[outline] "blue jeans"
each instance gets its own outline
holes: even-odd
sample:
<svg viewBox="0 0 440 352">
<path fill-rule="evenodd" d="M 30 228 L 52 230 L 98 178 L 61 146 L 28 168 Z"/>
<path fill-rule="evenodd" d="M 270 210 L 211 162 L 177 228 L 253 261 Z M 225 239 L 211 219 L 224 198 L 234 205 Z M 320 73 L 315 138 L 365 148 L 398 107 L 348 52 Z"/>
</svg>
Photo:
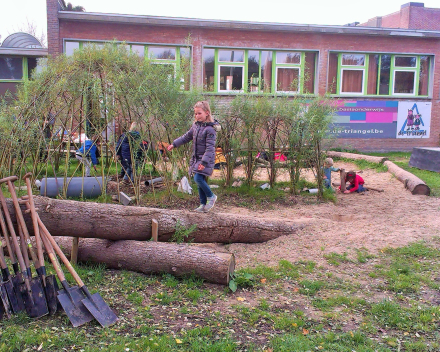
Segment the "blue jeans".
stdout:
<svg viewBox="0 0 440 352">
<path fill-rule="evenodd" d="M 358 193 L 364 192 L 365 190 L 365 189 L 362 184 L 359 184 L 359 186 L 357 190 L 355 191 Z M 349 186 L 345 189 L 349 190 L 355 186 L 350 185 L 351 186 Z"/>
<path fill-rule="evenodd" d="M 121 161 L 122 167 L 122 171 L 125 171 L 125 176 L 124 174 L 123 179 L 128 181 L 130 179 L 132 182 L 133 180 L 133 175 L 132 162 L 127 160 L 128 159 L 123 159 L 123 161 Z M 122 175 L 122 172 L 121 173 Z"/>
<path fill-rule="evenodd" d="M 194 180 L 198 187 L 198 189 L 200 200 L 200 204 L 206 205 L 207 201 L 207 198 L 213 197 L 213 194 L 209 186 L 206 181 L 206 176 L 203 175 L 198 173 L 195 173 L 194 178 Z"/>
</svg>

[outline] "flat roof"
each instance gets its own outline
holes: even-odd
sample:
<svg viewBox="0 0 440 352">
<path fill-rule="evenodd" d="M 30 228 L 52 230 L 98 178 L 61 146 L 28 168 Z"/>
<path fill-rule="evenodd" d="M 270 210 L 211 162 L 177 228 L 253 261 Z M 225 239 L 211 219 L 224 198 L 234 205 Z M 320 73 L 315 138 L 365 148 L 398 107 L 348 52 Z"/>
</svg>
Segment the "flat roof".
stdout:
<svg viewBox="0 0 440 352">
<path fill-rule="evenodd" d="M 353 26 L 340 26 L 301 24 L 278 23 L 270 22 L 255 22 L 185 18 L 119 14 L 81 12 L 58 11 L 58 19 L 63 20 L 95 22 L 118 23 L 145 25 L 202 28 L 230 29 L 237 30 L 264 31 L 301 32 L 332 34 L 344 34 L 374 36 L 391 36 L 410 37 L 433 38 L 440 38 L 440 31 L 417 30 L 407 29 L 386 28 Z"/>
</svg>

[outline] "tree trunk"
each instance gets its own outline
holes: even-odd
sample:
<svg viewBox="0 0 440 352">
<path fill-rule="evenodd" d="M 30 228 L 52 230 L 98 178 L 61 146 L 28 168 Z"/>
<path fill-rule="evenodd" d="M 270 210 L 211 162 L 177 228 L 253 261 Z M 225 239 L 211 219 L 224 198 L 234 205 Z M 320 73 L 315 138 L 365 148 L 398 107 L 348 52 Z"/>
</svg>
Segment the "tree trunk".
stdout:
<svg viewBox="0 0 440 352">
<path fill-rule="evenodd" d="M 214 242 L 223 243 L 256 243 L 265 242 L 283 235 L 295 234 L 306 224 L 296 223 L 292 220 L 278 220 L 270 221 L 253 217 L 234 214 L 210 213 L 199 213 L 182 210 L 175 210 L 86 202 L 67 200 L 60 200 L 37 196 L 34 200 L 37 211 L 41 219 L 53 236 L 59 236 L 97 238 L 113 240 L 132 240 L 145 241 L 151 239 L 152 229 L 152 220 L 156 219 L 159 224 L 159 233 L 158 240 L 162 242 L 170 240 L 178 227 L 187 229 L 195 223 L 198 227 L 184 240 L 202 243 L 210 243 Z M 25 218 L 30 232 L 32 232 L 31 218 L 28 214 Z M 8 199 L 8 206 L 15 222 L 12 200 Z"/>
<path fill-rule="evenodd" d="M 326 154 L 329 157 L 333 157 L 350 159 L 359 160 L 365 160 L 369 162 L 382 164 L 388 159 L 384 157 L 378 157 L 366 155 L 356 154 L 352 153 L 348 153 L 332 151 L 327 151 Z"/>
<path fill-rule="evenodd" d="M 194 274 L 211 283 L 227 285 L 235 267 L 235 259 L 233 254 L 214 250 L 195 245 L 167 243 L 132 241 L 127 240 L 115 241 L 88 238 L 79 240 L 78 261 L 83 262 L 104 263 L 108 268 L 133 271 L 148 274 L 168 273 L 178 277 Z M 54 237 L 67 257 L 71 256 L 72 238 L 64 237 Z"/>
<path fill-rule="evenodd" d="M 340 181 L 341 179 L 340 185 L 340 189 L 342 193 L 346 191 L 346 183 L 345 179 L 346 177 L 346 173 L 344 169 L 341 169 L 340 172 Z"/>
<path fill-rule="evenodd" d="M 420 179 L 414 175 L 409 172 L 404 170 L 396 165 L 390 161 L 385 161 L 383 165 L 387 166 L 389 172 L 393 174 L 398 180 L 402 182 L 407 189 L 410 190 L 413 195 L 430 195 L 430 188 Z"/>
</svg>

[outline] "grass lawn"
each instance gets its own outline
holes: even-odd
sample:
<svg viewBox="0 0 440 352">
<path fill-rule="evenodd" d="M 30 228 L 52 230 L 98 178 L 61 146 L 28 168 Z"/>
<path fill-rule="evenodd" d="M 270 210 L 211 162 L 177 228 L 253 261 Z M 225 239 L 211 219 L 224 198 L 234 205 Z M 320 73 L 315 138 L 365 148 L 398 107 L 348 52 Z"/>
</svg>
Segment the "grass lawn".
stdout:
<svg viewBox="0 0 440 352">
<path fill-rule="evenodd" d="M 77 265 L 78 273 L 92 292 L 98 291 L 119 316 L 119 323 L 104 329 L 95 321 L 74 329 L 64 313 L 33 320 L 22 313 L 9 320 L 0 320 L 0 351 L 271 351 L 339 351 L 343 352 L 392 351 L 434 352 L 440 350 L 440 333 L 438 328 L 440 321 L 439 293 L 440 283 L 440 236 L 429 243 L 417 242 L 395 249 L 386 248 L 379 254 L 373 255 L 364 248 L 357 248 L 355 257 L 337 253 L 328 253 L 324 257 L 329 266 L 322 267 L 311 261 L 290 262 L 281 258 L 275 267 L 261 266 L 244 268 L 235 272 L 234 279 L 237 288 L 234 293 L 228 287 L 207 283 L 194 276 L 178 279 L 168 274 L 150 276 L 127 271 L 110 270 L 101 265 Z M 276 189 L 269 190 L 262 199 L 245 188 L 233 191 L 226 189 L 222 190 L 235 204 L 262 209 L 286 200 L 286 193 Z M 440 195 L 440 182 L 438 174 L 407 167 L 410 153 L 388 153 L 387 157 L 395 163 L 422 178 L 431 189 L 434 196 Z M 373 167 L 381 170 L 382 166 L 358 162 L 360 168 Z M 186 195 L 173 197 L 174 201 L 189 202 Z M 68 282 L 73 283 L 72 277 L 67 274 Z M 147 203 L 154 201 L 146 198 Z"/>
</svg>

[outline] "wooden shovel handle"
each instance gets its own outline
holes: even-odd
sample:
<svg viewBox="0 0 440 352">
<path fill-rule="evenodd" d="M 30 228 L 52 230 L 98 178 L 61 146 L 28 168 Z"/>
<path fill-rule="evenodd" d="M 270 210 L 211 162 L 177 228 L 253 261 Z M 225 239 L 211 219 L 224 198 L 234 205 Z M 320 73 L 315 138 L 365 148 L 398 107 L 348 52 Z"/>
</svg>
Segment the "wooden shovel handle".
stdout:
<svg viewBox="0 0 440 352">
<path fill-rule="evenodd" d="M 58 245 L 49 232 L 39 217 L 38 218 L 38 222 L 42 231 L 42 232 L 47 240 L 49 241 L 56 253 L 61 259 L 63 263 L 67 268 L 81 289 L 84 285 L 84 284 L 80 277 L 78 275 L 73 267 Z"/>
<path fill-rule="evenodd" d="M 2 242 L 0 239 L 0 263 L 1 269 L 6 269 L 7 267 L 6 260 L 5 260 L 3 248 Z"/>
<path fill-rule="evenodd" d="M 17 259 L 21 268 L 22 272 L 25 271 L 25 265 L 24 261 L 17 238 L 15 231 L 6 202 L 6 200 L 2 191 L 1 186 L 0 188 L 0 202 L 2 206 L 7 224 L 8 226 L 9 232 L 11 235 L 15 250 L 15 254 L 17 257 Z"/>
<path fill-rule="evenodd" d="M 30 182 L 30 178 L 33 174 L 29 172 L 22 178 L 25 180 L 27 188 L 28 199 L 27 199 L 29 203 L 34 232 L 35 237 L 39 263 L 40 267 L 44 267 L 44 261 L 42 245 L 40 235 L 39 228 L 35 206 L 32 191 L 32 187 Z"/>
<path fill-rule="evenodd" d="M 9 236 L 8 231 L 3 214 L 1 210 L 0 211 L 0 225 L 2 232 L 3 235 L 5 239 L 6 246 L 8 250 L 9 256 L 13 265 L 17 262 L 16 261 L 14 253 L 12 250 Z"/>
<path fill-rule="evenodd" d="M 17 180 L 19 178 L 16 176 L 11 176 L 1 179 L 0 180 L 0 184 L 2 183 L 9 182 L 13 182 Z"/>
<path fill-rule="evenodd" d="M 64 274 L 62 270 L 59 262 L 55 254 L 54 253 L 53 248 L 50 243 L 46 237 L 46 235 L 43 229 L 41 229 L 41 238 L 50 259 L 55 270 L 57 275 L 61 282 L 63 282 L 66 280 Z"/>
</svg>

